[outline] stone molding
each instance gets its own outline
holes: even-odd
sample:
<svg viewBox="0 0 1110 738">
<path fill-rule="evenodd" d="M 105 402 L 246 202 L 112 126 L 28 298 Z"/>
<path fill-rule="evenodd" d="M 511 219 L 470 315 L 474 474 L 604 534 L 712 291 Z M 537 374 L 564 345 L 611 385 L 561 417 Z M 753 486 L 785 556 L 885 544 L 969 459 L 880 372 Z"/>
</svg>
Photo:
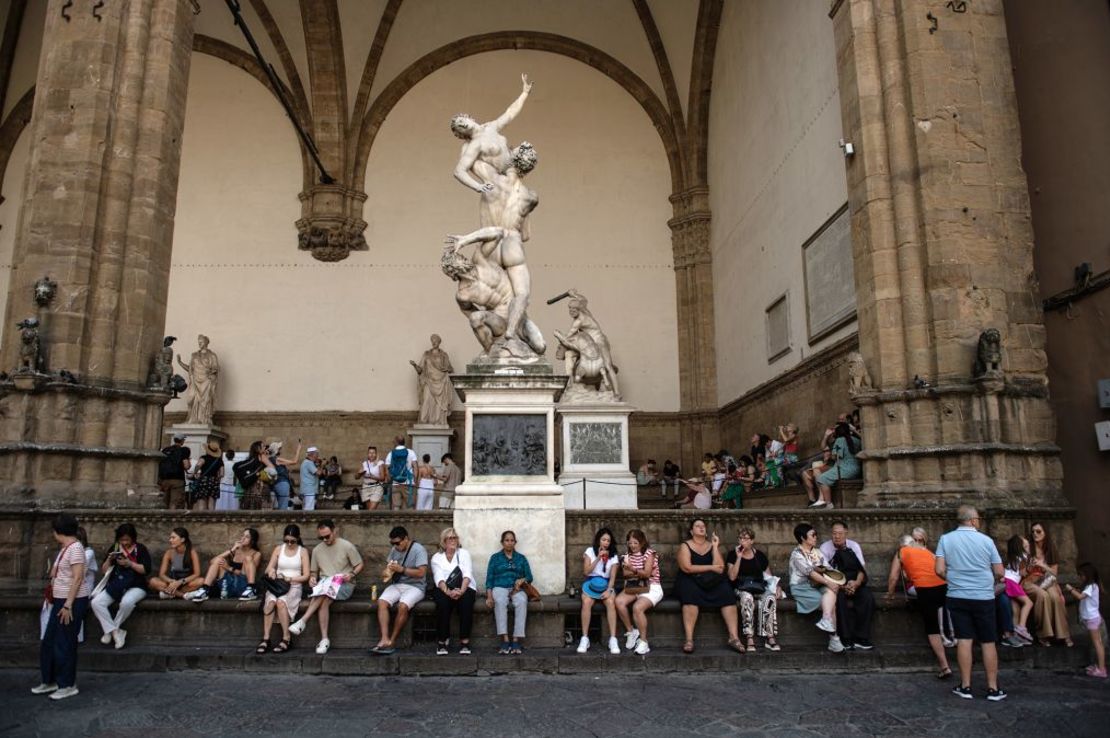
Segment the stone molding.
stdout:
<svg viewBox="0 0 1110 738">
<path fill-rule="evenodd" d="M 101 446 L 85 446 L 78 444 L 56 443 L 27 442 L 0 442 L 0 455 L 22 453 L 71 454 L 75 456 L 134 459 L 162 459 L 162 454 L 160 450 L 156 450 L 133 448 L 121 448 Z"/>
<path fill-rule="evenodd" d="M 864 449 L 856 457 L 862 460 L 866 460 L 971 454 L 1000 453 L 1026 455 L 1045 455 L 1050 456 L 1059 455 L 1061 451 L 1060 447 L 1052 442 L 1032 445 L 995 442 L 973 442 L 938 445 L 891 447 L 869 451 Z"/>
</svg>

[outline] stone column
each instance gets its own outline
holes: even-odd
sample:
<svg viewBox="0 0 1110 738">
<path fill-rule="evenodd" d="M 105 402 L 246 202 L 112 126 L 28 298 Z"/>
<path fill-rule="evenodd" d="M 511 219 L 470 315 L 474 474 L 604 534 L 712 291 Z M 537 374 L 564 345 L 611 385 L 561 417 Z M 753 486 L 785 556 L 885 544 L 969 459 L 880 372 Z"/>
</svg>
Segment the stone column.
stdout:
<svg viewBox="0 0 1110 738">
<path fill-rule="evenodd" d="M 864 505 L 948 504 L 964 498 L 1004 505 L 1063 504 L 1054 415 L 1048 403 L 1044 333 L 1032 260 L 1033 241 L 1027 185 L 1021 166 L 1020 137 L 1005 25 L 1000 0 L 947 4 L 941 0 L 835 0 L 831 11 L 836 37 L 844 135 L 857 151 L 847 162 L 861 350 L 875 388 L 858 394 L 864 432 Z M 993 328 L 1001 335 L 1001 370 L 972 378 L 980 332 Z"/>
<path fill-rule="evenodd" d="M 5 321 L 12 323 L 35 312 L 31 285 L 46 274 L 57 282 L 57 294 L 43 312 L 43 342 L 47 358 L 47 374 L 16 385 L 0 382 L 0 498 L 9 503 L 105 505 L 156 504 L 155 484 L 162 410 L 169 396 L 146 388 L 152 358 L 160 346 L 164 328 L 173 226 L 194 18 L 190 4 L 181 0 L 133 0 L 128 3 L 72 3 L 50 0 L 36 85 L 26 194 L 21 213 Z M 18 332 L 8 330 L 0 356 L 4 370 L 15 366 L 18 354 Z M 73 376 L 59 379 L 62 368 Z"/>
<path fill-rule="evenodd" d="M 667 223 L 671 228 L 676 287 L 680 397 L 681 467 L 695 469 L 706 451 L 717 452 L 720 442 L 720 431 L 718 418 L 712 256 L 710 249 L 710 213 L 707 186 L 696 186 L 670 196 L 675 216 Z"/>
</svg>

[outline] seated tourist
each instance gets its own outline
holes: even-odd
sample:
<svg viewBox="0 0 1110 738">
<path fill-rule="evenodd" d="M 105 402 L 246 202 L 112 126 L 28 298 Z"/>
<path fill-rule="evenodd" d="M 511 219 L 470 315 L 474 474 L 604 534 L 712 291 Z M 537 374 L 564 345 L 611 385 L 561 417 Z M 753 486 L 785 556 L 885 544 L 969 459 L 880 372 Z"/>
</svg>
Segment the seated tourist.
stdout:
<svg viewBox="0 0 1110 738">
<path fill-rule="evenodd" d="M 848 529 L 845 521 L 835 521 L 832 527 L 832 539 L 822 544 L 821 550 L 831 566 L 845 575 L 846 580 L 839 590 L 836 604 L 838 631 L 845 649 L 872 650 L 871 623 L 874 610 L 874 597 L 869 587 L 861 549 L 856 541 L 849 542 L 847 536 Z M 831 549 L 832 555 L 827 555 Z"/>
<path fill-rule="evenodd" d="M 658 555 L 650 546 L 644 532 L 634 528 L 627 534 L 626 541 L 628 551 L 621 563 L 621 573 L 625 579 L 625 585 L 615 602 L 616 610 L 626 630 L 625 648 L 642 656 L 650 652 L 647 624 L 647 611 L 659 603 L 664 595 L 662 587 Z M 631 617 L 629 611 L 630 604 L 632 608 Z"/>
<path fill-rule="evenodd" d="M 460 655 L 470 655 L 470 637 L 473 619 L 473 612 L 477 591 L 473 573 L 471 556 L 467 550 L 461 547 L 459 535 L 454 528 L 446 528 L 440 534 L 440 550 L 430 559 L 434 585 L 433 596 L 436 606 L 437 630 L 437 655 L 448 655 L 451 616 L 453 612 L 458 612 Z"/>
<path fill-rule="evenodd" d="M 793 551 L 790 558 L 790 590 L 799 614 L 806 614 L 821 608 L 822 616 L 817 623 L 818 628 L 830 634 L 827 648 L 836 654 L 845 650 L 837 634 L 836 619 L 836 602 L 839 585 L 825 573 L 831 568 L 817 544 L 817 532 L 809 523 L 801 523 L 794 527 L 794 536 L 799 545 Z"/>
<path fill-rule="evenodd" d="M 204 579 L 203 586 L 185 596 L 185 599 L 198 603 L 206 600 L 211 596 L 223 599 L 238 599 L 246 601 L 257 599 L 256 584 L 256 576 L 261 560 L 261 553 L 258 548 L 259 532 L 252 528 L 246 528 L 241 533 L 237 541 L 226 550 L 212 559 Z"/>
<path fill-rule="evenodd" d="M 187 528 L 182 527 L 174 527 L 169 536 L 169 548 L 163 555 L 158 575 L 150 578 L 148 587 L 159 593 L 160 599 L 184 598 L 187 593 L 194 591 L 203 585 L 204 581 L 201 571 L 199 554 L 192 545 Z"/>
<path fill-rule="evenodd" d="M 426 550 L 421 544 L 410 539 L 408 531 L 403 526 L 396 526 L 390 531 L 389 540 L 391 547 L 388 557 L 388 562 L 382 573 L 383 582 L 389 583 L 378 599 L 378 615 L 380 639 L 370 652 L 381 655 L 387 655 L 395 652 L 395 643 L 413 608 L 424 599 L 426 590 L 426 578 L 429 562 Z M 390 609 L 397 606 L 392 629 L 390 631 Z"/>
<path fill-rule="evenodd" d="M 324 473 L 323 478 L 323 495 L 324 499 L 334 499 L 337 491 L 341 484 L 342 478 L 342 468 L 337 457 L 333 455 L 329 457 L 323 469 Z"/>
<path fill-rule="evenodd" d="M 680 479 L 681 479 L 681 468 L 671 460 L 668 459 L 664 462 L 662 474 L 662 494 L 665 496 L 668 487 L 673 488 L 673 495 L 677 497 Z"/>
<path fill-rule="evenodd" d="M 585 550 L 582 559 L 582 573 L 585 578 L 581 588 L 581 623 L 582 635 L 577 649 L 577 653 L 586 653 L 590 647 L 589 628 L 594 602 L 601 602 L 605 607 L 610 636 L 608 642 L 609 652 L 615 655 L 620 655 L 620 649 L 616 635 L 617 618 L 615 605 L 616 595 L 615 589 L 616 577 L 620 569 L 620 559 L 612 530 L 603 527 L 595 533 L 593 545 Z"/>
<path fill-rule="evenodd" d="M 849 425 L 845 422 L 837 425 L 835 431 L 835 438 L 832 445 L 833 462 L 831 466 L 816 477 L 820 498 L 812 507 L 831 509 L 833 505 L 831 501 L 831 486 L 842 480 L 859 478 L 861 474 L 861 468 L 856 456 L 860 449 L 859 440 L 852 433 Z"/>
<path fill-rule="evenodd" d="M 703 461 L 701 465 L 702 476 L 702 480 L 707 483 L 711 482 L 714 473 L 717 467 L 717 463 L 713 454 L 706 452 L 703 457 Z"/>
<path fill-rule="evenodd" d="M 508 530 L 503 532 L 500 538 L 502 549 L 491 555 L 488 562 L 485 583 L 487 608 L 493 608 L 497 634 L 501 641 L 499 653 L 503 655 L 522 653 L 526 630 L 528 596 L 522 587 L 534 581 L 527 557 L 515 551 L 516 537 L 514 531 Z M 508 608 L 511 604 L 514 611 L 513 631 L 511 641 L 508 629 Z"/>
<path fill-rule="evenodd" d="M 941 626 L 948 584 L 935 573 L 935 555 L 921 544 L 916 541 L 912 535 L 902 535 L 899 541 L 899 547 L 892 562 L 888 579 L 886 596 L 888 600 L 894 596 L 896 584 L 904 575 L 907 588 L 914 588 L 927 639 L 937 660 L 939 679 L 946 679 L 952 675 L 941 634 Z"/>
<path fill-rule="evenodd" d="M 688 529 L 688 537 L 678 549 L 678 568 L 674 590 L 682 606 L 682 616 L 685 640 L 682 650 L 686 654 L 694 653 L 694 635 L 697 619 L 702 609 L 719 609 L 728 631 L 728 646 L 739 653 L 747 652 L 738 634 L 738 616 L 735 596 L 725 576 L 725 562 L 719 550 L 719 537 L 715 534 L 708 538 L 705 519 L 695 518 Z"/>
<path fill-rule="evenodd" d="M 776 640 L 777 632 L 777 601 L 781 593 L 777 577 L 772 576 L 767 555 L 755 548 L 755 533 L 749 528 L 741 528 L 738 537 L 738 544 L 734 550 L 730 551 L 726 559 L 727 576 L 739 604 L 742 633 L 746 640 L 746 651 L 756 651 L 755 635 L 765 639 L 764 647 L 772 651 L 782 650 Z"/>
<path fill-rule="evenodd" d="M 330 608 L 333 601 L 344 601 L 350 598 L 354 590 L 356 577 L 363 568 L 363 561 L 356 547 L 347 540 L 338 536 L 334 521 L 325 518 L 318 523 L 317 532 L 321 543 L 315 546 L 310 557 L 310 574 L 308 582 L 312 589 L 309 605 L 304 616 L 289 626 L 289 634 L 296 636 L 302 634 L 313 615 L 319 612 L 319 625 L 321 638 L 316 648 L 316 653 L 322 655 L 327 653 L 330 648 L 329 630 Z"/>
<path fill-rule="evenodd" d="M 1041 645 L 1048 646 L 1055 640 L 1062 640 L 1068 648 L 1074 645 L 1070 635 L 1070 629 L 1066 614 L 1063 593 L 1058 582 L 1059 555 L 1045 524 L 1038 522 L 1031 525 L 1029 539 L 1032 544 L 1022 587 L 1033 602 L 1033 617 L 1036 627 L 1037 638 Z"/>
<path fill-rule="evenodd" d="M 722 503 L 724 507 L 732 507 L 735 509 L 743 509 L 743 494 L 745 489 L 741 470 L 734 464 L 729 464 L 726 479 L 726 486 L 724 491 L 721 496 Z"/>
<path fill-rule="evenodd" d="M 102 644 L 114 643 L 116 650 L 124 646 L 127 633 L 122 626 L 139 602 L 147 596 L 147 580 L 152 568 L 151 555 L 145 546 L 138 542 L 136 528 L 130 523 L 123 523 L 115 529 L 115 543 L 102 565 L 103 570 L 110 571 L 107 586 L 91 600 L 90 606 L 103 630 Z M 120 603 L 115 617 L 110 614 L 109 607 L 116 602 Z"/>
<path fill-rule="evenodd" d="M 662 489 L 661 496 L 665 496 L 665 488 L 660 474 L 656 468 L 656 463 L 654 459 L 648 459 L 638 470 L 636 474 L 637 485 L 642 487 L 656 485 L 660 485 Z"/>
<path fill-rule="evenodd" d="M 710 509 L 712 506 L 712 496 L 706 485 L 696 479 L 690 480 L 681 480 L 688 490 L 685 500 L 675 503 L 674 508 L 693 509 Z"/>
<path fill-rule="evenodd" d="M 291 621 L 296 618 L 303 592 L 303 584 L 310 580 L 311 572 L 310 557 L 302 543 L 299 526 L 292 524 L 285 526 L 282 544 L 275 546 L 266 569 L 266 577 L 289 586 L 280 596 L 266 589 L 263 609 L 263 638 L 255 653 L 264 653 L 270 648 L 272 625 L 276 615 L 282 630 L 282 639 L 273 649 L 273 653 L 283 653 L 290 649 L 292 636 L 290 628 Z"/>
</svg>

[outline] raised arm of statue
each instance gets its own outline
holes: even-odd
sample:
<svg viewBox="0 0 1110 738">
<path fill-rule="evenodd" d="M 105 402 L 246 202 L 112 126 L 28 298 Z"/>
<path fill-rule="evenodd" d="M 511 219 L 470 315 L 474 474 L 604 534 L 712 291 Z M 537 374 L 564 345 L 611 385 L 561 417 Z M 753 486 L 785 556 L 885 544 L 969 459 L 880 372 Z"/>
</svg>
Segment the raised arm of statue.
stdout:
<svg viewBox="0 0 1110 738">
<path fill-rule="evenodd" d="M 412 365 L 415 370 L 418 374 L 423 374 L 423 367 L 412 360 L 409 360 L 410 365 Z"/>
<path fill-rule="evenodd" d="M 181 368 L 188 372 L 192 371 L 190 365 L 185 363 L 182 359 L 180 355 L 177 355 L 177 361 Z"/>
<path fill-rule="evenodd" d="M 464 235 L 448 235 L 444 242 L 453 246 L 456 251 L 474 243 L 483 243 L 503 238 L 505 232 L 503 228 L 496 226 L 489 226 Z"/>
<path fill-rule="evenodd" d="M 522 74 L 522 92 L 518 97 L 494 123 L 498 131 L 502 129 L 514 120 L 521 111 L 526 100 L 534 84 L 528 78 L 526 74 Z"/>
</svg>

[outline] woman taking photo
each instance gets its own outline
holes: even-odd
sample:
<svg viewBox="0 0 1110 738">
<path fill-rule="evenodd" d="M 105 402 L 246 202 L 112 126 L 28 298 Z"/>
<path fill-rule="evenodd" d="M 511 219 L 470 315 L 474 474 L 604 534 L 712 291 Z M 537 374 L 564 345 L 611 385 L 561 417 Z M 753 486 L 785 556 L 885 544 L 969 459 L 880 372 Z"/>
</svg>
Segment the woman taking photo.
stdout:
<svg viewBox="0 0 1110 738">
<path fill-rule="evenodd" d="M 310 578 L 310 559 L 308 551 L 303 547 L 299 527 L 291 523 L 283 530 L 283 542 L 273 549 L 266 571 L 266 576 L 280 583 L 279 588 L 287 588 L 283 594 L 277 595 L 267 588 L 263 608 L 263 639 L 255 652 L 260 654 L 268 651 L 271 641 L 270 637 L 275 613 L 282 629 L 282 639 L 273 649 L 273 653 L 283 653 L 290 648 L 291 641 L 290 624 L 296 617 L 301 599 L 303 586 Z"/>
<path fill-rule="evenodd" d="M 488 562 L 485 583 L 487 608 L 493 609 L 497 633 L 502 642 L 498 654 L 522 654 L 526 628 L 528 597 L 523 587 L 533 581 L 528 559 L 522 554 L 515 551 L 516 537 L 514 531 L 506 530 L 501 535 L 501 550 L 492 554 Z M 508 627 L 508 609 L 511 603 L 514 611 L 513 636 L 510 642 Z"/>
<path fill-rule="evenodd" d="M 215 510 L 221 493 L 220 487 L 224 464 L 222 459 L 220 445 L 215 441 L 210 441 L 206 447 L 206 453 L 202 455 L 193 471 L 193 483 L 189 496 L 190 507 L 195 511 Z"/>
<path fill-rule="evenodd" d="M 764 639 L 765 648 L 772 651 L 781 651 L 776 639 L 777 633 L 777 601 L 781 592 L 770 570 L 767 555 L 755 548 L 754 532 L 749 528 L 740 528 L 738 544 L 726 559 L 727 575 L 739 604 L 742 632 L 746 640 L 746 651 L 756 651 L 755 634 Z M 755 616 L 758 609 L 758 622 Z"/>
<path fill-rule="evenodd" d="M 259 535 L 258 531 L 252 528 L 245 528 L 241 533 L 238 539 L 225 551 L 213 558 L 204 579 L 203 586 L 186 595 L 185 599 L 197 603 L 205 601 L 211 596 L 216 596 L 222 599 L 237 599 L 248 601 L 257 599 L 257 572 L 261 565 L 261 553 L 258 547 Z"/>
<path fill-rule="evenodd" d="M 1058 583 L 1059 556 L 1045 525 L 1037 522 L 1031 526 L 1030 535 L 1032 546 L 1026 569 L 1027 573 L 1021 586 L 1033 601 L 1033 615 L 1036 626 L 1036 635 L 1042 646 L 1050 646 L 1053 639 L 1064 641 L 1069 648 L 1074 645 L 1067 620 L 1063 595 Z"/>
<path fill-rule="evenodd" d="M 265 470 L 268 477 L 272 472 L 276 476 L 276 471 L 269 462 L 269 458 L 263 452 L 263 441 L 254 441 L 249 448 L 247 458 L 233 465 L 233 473 L 237 483 L 242 490 L 239 507 L 243 510 L 258 510 L 270 508 L 270 495 L 262 474 Z"/>
<path fill-rule="evenodd" d="M 582 635 L 576 653 L 586 653 L 590 647 L 589 628 L 594 603 L 601 601 L 605 608 L 609 631 L 608 647 L 611 654 L 620 655 L 620 649 L 616 634 L 617 618 L 615 604 L 616 597 L 615 582 L 619 567 L 619 554 L 616 549 L 615 538 L 610 528 L 601 528 L 594 536 L 593 545 L 584 551 L 582 561 L 582 572 L 585 578 L 581 590 L 581 621 Z"/>
<path fill-rule="evenodd" d="M 123 523 L 115 529 L 115 544 L 100 568 L 109 572 L 107 586 L 91 601 L 91 607 L 103 630 L 102 644 L 114 643 L 116 649 L 124 648 L 127 632 L 121 627 L 139 602 L 147 596 L 147 578 L 152 568 L 152 560 L 148 549 L 138 541 L 135 527 L 130 523 Z M 115 602 L 120 603 L 115 617 L 110 614 L 109 608 Z"/>
<path fill-rule="evenodd" d="M 199 555 L 192 545 L 187 528 L 181 527 L 174 527 L 169 536 L 169 548 L 163 555 L 158 575 L 151 578 L 148 586 L 159 593 L 160 599 L 184 598 L 187 593 L 195 590 L 203 585 Z"/>
<path fill-rule="evenodd" d="M 844 647 L 836 633 L 836 601 L 839 585 L 825 574 L 831 568 L 817 545 L 817 532 L 809 523 L 799 523 L 794 530 L 794 536 L 799 545 L 793 551 L 790 558 L 790 588 L 799 614 L 806 614 L 821 608 L 822 617 L 816 624 L 818 628 L 830 634 L 827 648 L 834 653 L 843 653 Z"/>
<path fill-rule="evenodd" d="M 54 538 L 61 548 L 50 571 L 50 597 L 52 606 L 46 630 L 40 645 L 40 663 L 41 683 L 30 691 L 34 694 L 51 694 L 52 700 L 60 700 L 79 694 L 75 685 L 77 661 L 78 632 L 89 605 L 90 588 L 84 576 L 86 565 L 85 549 L 77 538 L 78 522 L 74 516 L 61 512 L 52 523 Z"/>
<path fill-rule="evenodd" d="M 688 537 L 678 549 L 678 571 L 675 582 L 675 592 L 682 605 L 682 616 L 685 638 L 683 652 L 689 654 L 694 652 L 694 634 L 696 624 L 701 608 L 719 609 L 728 631 L 728 646 L 739 653 L 747 652 L 738 634 L 738 615 L 735 597 L 725 577 L 725 562 L 719 550 L 719 538 L 715 533 L 709 539 L 704 518 L 694 518 L 688 530 Z"/>
<path fill-rule="evenodd" d="M 477 592 L 473 574 L 471 557 L 468 551 L 461 547 L 458 534 L 454 528 L 446 528 L 440 534 L 440 550 L 430 559 L 435 588 L 432 592 L 436 607 L 437 629 L 437 655 L 448 655 L 451 614 L 457 611 L 459 620 L 459 654 L 470 655 L 470 637 L 473 619 L 473 610 Z"/>
<path fill-rule="evenodd" d="M 650 546 L 644 532 L 633 528 L 626 537 L 628 553 L 621 562 L 621 572 L 625 578 L 625 586 L 615 601 L 616 610 L 626 630 L 625 648 L 643 656 L 650 652 L 646 613 L 663 599 L 658 555 Z M 628 605 L 632 605 L 631 617 Z"/>
<path fill-rule="evenodd" d="M 267 450 L 267 456 L 268 460 L 267 471 L 273 475 L 272 487 L 275 500 L 275 508 L 279 510 L 288 510 L 291 491 L 291 485 L 289 473 L 289 468 L 298 468 L 302 445 L 299 438 L 296 453 L 293 459 L 286 459 L 280 455 L 283 445 L 281 441 L 276 441 L 270 444 Z"/>
</svg>

